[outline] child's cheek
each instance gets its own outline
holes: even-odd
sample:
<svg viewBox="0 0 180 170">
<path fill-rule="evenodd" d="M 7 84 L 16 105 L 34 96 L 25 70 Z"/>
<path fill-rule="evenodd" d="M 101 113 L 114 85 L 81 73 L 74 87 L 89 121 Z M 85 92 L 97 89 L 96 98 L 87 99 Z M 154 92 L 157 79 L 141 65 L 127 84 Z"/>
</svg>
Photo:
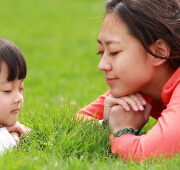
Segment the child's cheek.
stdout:
<svg viewBox="0 0 180 170">
<path fill-rule="evenodd" d="M 3 113 L 5 114 L 6 112 L 10 111 L 11 107 L 10 102 L 11 104 L 10 100 L 9 100 L 6 98 L 5 98 L 2 100 L 1 96 L 0 99 L 0 114 Z"/>
</svg>

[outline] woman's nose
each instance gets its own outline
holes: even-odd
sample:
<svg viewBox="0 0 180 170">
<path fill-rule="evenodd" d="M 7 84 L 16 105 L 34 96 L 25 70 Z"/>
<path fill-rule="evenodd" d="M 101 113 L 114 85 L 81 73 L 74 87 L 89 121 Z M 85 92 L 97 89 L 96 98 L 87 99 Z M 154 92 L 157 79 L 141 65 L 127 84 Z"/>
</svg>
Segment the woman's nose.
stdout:
<svg viewBox="0 0 180 170">
<path fill-rule="evenodd" d="M 98 69 L 101 71 L 110 71 L 111 69 L 111 65 L 107 58 L 107 56 L 103 55 L 98 65 Z"/>
</svg>

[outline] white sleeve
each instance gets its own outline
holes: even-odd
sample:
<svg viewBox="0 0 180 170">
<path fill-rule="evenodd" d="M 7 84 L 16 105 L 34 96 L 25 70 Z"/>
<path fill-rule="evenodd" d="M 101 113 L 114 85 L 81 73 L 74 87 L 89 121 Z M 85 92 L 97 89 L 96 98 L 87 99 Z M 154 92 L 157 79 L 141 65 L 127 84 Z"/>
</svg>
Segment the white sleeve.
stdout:
<svg viewBox="0 0 180 170">
<path fill-rule="evenodd" d="M 16 143 L 12 136 L 11 135 L 7 130 L 8 129 L 2 128 L 0 128 L 0 155 L 3 155 L 3 152 L 7 149 L 11 148 L 12 146 L 16 145 Z"/>
</svg>

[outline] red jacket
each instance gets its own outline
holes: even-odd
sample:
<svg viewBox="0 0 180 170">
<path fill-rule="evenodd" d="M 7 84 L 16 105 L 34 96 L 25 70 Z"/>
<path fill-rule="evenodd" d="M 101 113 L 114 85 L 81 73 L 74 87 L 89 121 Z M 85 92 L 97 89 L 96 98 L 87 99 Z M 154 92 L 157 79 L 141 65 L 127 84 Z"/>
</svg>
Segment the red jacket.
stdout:
<svg viewBox="0 0 180 170">
<path fill-rule="evenodd" d="M 166 83 L 162 90 L 161 97 L 164 103 L 159 103 L 153 100 L 148 97 L 145 97 L 147 101 L 152 105 L 152 109 L 151 116 L 158 120 L 156 124 L 148 132 L 148 133 L 141 136 L 137 136 L 130 134 L 128 134 L 115 138 L 111 133 L 110 138 L 112 141 L 111 145 L 111 149 L 112 153 L 120 154 L 122 158 L 129 159 L 127 158 L 134 159 L 143 160 L 143 158 L 147 158 L 155 155 L 157 158 L 162 153 L 168 156 L 177 153 L 180 149 L 180 66 L 176 71 Z M 94 116 L 100 120 L 103 119 L 104 104 L 104 100 L 110 93 L 109 91 L 102 95 L 96 100 L 82 109 L 77 112 L 80 113 L 85 114 L 90 116 Z"/>
</svg>

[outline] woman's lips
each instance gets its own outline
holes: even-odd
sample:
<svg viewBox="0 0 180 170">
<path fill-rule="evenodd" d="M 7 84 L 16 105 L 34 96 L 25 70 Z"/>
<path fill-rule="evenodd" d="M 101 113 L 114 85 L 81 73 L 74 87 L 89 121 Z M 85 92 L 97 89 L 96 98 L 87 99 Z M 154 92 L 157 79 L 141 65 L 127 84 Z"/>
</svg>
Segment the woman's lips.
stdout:
<svg viewBox="0 0 180 170">
<path fill-rule="evenodd" d="M 114 83 L 114 82 L 118 80 L 117 78 L 106 78 L 107 81 L 105 82 L 110 85 Z"/>
</svg>

